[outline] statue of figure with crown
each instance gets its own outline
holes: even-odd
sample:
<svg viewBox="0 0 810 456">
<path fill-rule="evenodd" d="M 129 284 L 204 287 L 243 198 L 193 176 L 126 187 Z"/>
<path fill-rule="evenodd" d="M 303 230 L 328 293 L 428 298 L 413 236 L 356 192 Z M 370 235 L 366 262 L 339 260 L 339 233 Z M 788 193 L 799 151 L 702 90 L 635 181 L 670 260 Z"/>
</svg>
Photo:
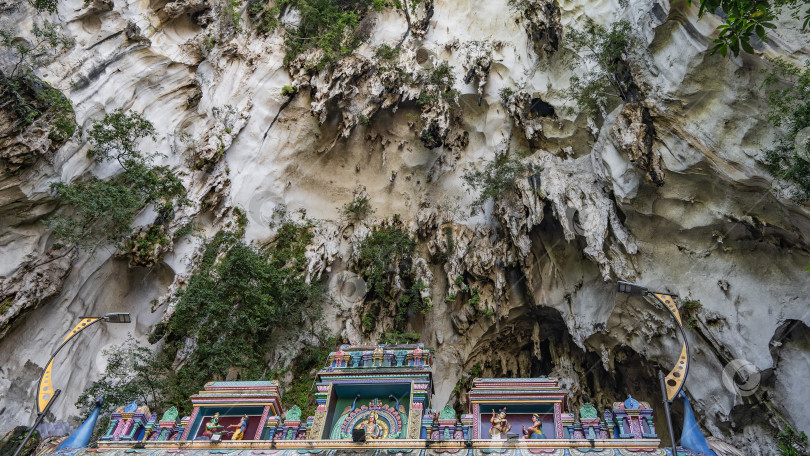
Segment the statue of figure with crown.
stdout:
<svg viewBox="0 0 810 456">
<path fill-rule="evenodd" d="M 504 407 L 501 411 L 496 414 L 495 410 L 493 408 L 491 422 L 492 426 L 489 431 L 492 439 L 500 440 L 504 440 L 507 438 L 507 434 L 511 427 L 506 417 L 506 408 Z"/>
<path fill-rule="evenodd" d="M 219 424 L 220 415 L 218 411 L 206 424 L 205 427 L 206 431 L 202 434 L 207 437 L 211 437 L 214 434 L 219 432 L 224 427 Z"/>
<path fill-rule="evenodd" d="M 371 439 L 379 439 L 384 438 L 387 433 L 387 429 L 383 425 L 378 422 L 378 414 L 375 412 L 371 412 L 367 417 L 367 419 L 359 423 L 356 427 L 356 429 L 364 429 L 366 434 L 366 438 Z"/>
</svg>

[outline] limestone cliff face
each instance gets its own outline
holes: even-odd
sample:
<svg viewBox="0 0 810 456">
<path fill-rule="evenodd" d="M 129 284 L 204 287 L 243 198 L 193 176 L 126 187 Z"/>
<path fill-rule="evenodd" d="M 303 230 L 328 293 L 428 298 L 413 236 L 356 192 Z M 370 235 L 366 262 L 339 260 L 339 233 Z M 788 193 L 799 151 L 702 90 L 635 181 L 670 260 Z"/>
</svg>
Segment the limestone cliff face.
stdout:
<svg viewBox="0 0 810 456">
<path fill-rule="evenodd" d="M 587 396 L 599 404 L 632 395 L 658 405 L 657 368 L 669 371 L 680 343 L 667 313 L 637 298 L 615 296 L 615 279 L 630 280 L 703 303 L 689 334 L 694 360 L 686 388 L 706 431 L 756 455 L 773 454 L 775 432 L 785 421 L 810 433 L 810 410 L 803 401 L 810 372 L 810 312 L 806 266 L 810 257 L 810 208 L 793 202 L 762 166 L 760 149 L 774 140 L 766 120 L 767 104 L 759 88 L 766 61 L 750 54 L 727 59 L 707 52 L 719 21 L 709 16 L 700 21 L 684 2 L 630 0 L 626 7 L 612 0 L 531 1 L 523 14 L 511 10 L 506 1 L 436 0 L 408 18 L 392 10 L 372 14 L 368 41 L 329 72 L 312 68 L 305 54 L 284 67 L 284 43 L 279 34 L 256 35 L 245 22 L 237 29 L 218 0 L 61 0 L 56 20 L 77 40 L 73 47 L 36 69 L 37 75 L 70 96 L 81 127 L 117 108 L 136 110 L 155 124 L 159 137 L 142 145 L 164 153 L 163 163 L 180 171 L 192 201 L 169 232 L 192 220 L 200 231 L 177 238 L 157 252 L 117 252 L 111 247 L 93 253 L 57 248 L 42 219 L 60 210 L 49 191 L 49 183 L 116 172 L 87 158 L 88 145 L 78 135 L 57 150 L 20 160 L 21 166 L 0 176 L 0 432 L 33 420 L 35 383 L 51 352 L 78 316 L 128 310 L 135 323 L 126 328 L 110 325 L 93 329 L 66 354 L 54 374 L 64 395 L 53 409 L 54 420 L 76 415 L 72 400 L 105 368 L 100 349 L 126 340 L 128 330 L 141 339 L 172 307 L 164 298 L 183 283 L 202 238 L 231 223 L 237 206 L 248 212 L 247 240 L 266 241 L 275 208 L 300 209 L 321 222 L 308 254 L 310 278 L 328 283 L 337 298 L 326 319 L 332 332 L 351 343 L 375 341 L 379 331 L 365 338 L 357 311 L 363 300 L 340 291 L 355 246 L 380 220 L 398 213 L 418 243 L 414 260 L 418 276 L 428 284 L 434 308 L 426 315 L 413 315 L 409 326 L 436 350 L 436 406 L 463 401 L 453 390 L 473 372 L 483 376 L 556 376 L 567 387 L 576 406 Z M 566 30 L 582 27 L 587 17 L 604 24 L 627 19 L 634 35 L 634 82 L 645 96 L 591 121 L 584 113 L 563 109 L 571 72 L 562 55 Z M 461 174 L 510 148 L 530 151 L 523 161 L 533 175 L 475 217 L 467 210 L 474 197 L 462 186 Z M 803 61 L 810 49 L 799 23 L 787 17 L 758 52 Z M 455 76 L 455 99 L 416 105 L 420 91 L 443 82 L 418 79 L 422 66 L 447 60 Z M 27 40 L 34 13 L 25 2 L 0 2 L 0 24 Z M 361 222 L 343 221 L 339 209 L 360 191 L 368 195 L 375 215 Z M 723 373 L 732 374 L 739 359 L 758 372 L 750 395 L 723 381 Z M 401 42 L 396 71 L 380 71 L 373 63 L 375 46 Z M 458 277 L 481 291 L 477 310 L 462 299 Z M 291 353 L 271 353 L 271 364 L 281 364 Z M 148 209 L 136 221 L 144 226 L 156 216 Z M 505 87 L 519 89 L 502 101 L 498 91 Z M 285 84 L 299 89 L 295 96 L 281 95 Z M 535 112 L 538 100 L 556 110 Z M 431 261 L 437 252 L 448 252 L 444 262 Z"/>
</svg>

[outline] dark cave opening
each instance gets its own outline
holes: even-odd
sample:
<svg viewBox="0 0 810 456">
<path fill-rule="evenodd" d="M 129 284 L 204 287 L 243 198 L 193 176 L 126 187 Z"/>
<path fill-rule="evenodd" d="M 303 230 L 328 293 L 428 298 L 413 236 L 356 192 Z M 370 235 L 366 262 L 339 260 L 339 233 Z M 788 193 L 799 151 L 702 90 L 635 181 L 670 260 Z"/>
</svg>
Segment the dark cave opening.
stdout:
<svg viewBox="0 0 810 456">
<path fill-rule="evenodd" d="M 529 309 L 528 306 L 518 308 L 498 325 L 493 324 L 479 340 L 464 366 L 464 372 L 475 372 L 476 376 L 497 378 L 546 376 L 560 380 L 560 386 L 568 391 L 568 409 L 576 415 L 583 404 L 588 400 L 600 411 L 610 408 L 617 402 L 623 402 L 630 394 L 639 401 L 646 402 L 653 408 L 657 432 L 665 445 L 669 441 L 657 375 L 659 365 L 646 359 L 629 347 L 623 346 L 614 347 L 611 352 L 613 370 L 607 370 L 599 353 L 578 346 L 569 332 L 561 312 L 554 308 L 542 306 Z M 450 401 L 459 410 L 466 409 L 466 391 L 471 383 L 460 382 Z M 673 418 L 678 436 L 683 414 L 673 413 Z"/>
<path fill-rule="evenodd" d="M 544 101 L 540 97 L 531 99 L 530 111 L 532 114 L 537 115 L 544 117 L 557 118 L 554 106 Z"/>
</svg>

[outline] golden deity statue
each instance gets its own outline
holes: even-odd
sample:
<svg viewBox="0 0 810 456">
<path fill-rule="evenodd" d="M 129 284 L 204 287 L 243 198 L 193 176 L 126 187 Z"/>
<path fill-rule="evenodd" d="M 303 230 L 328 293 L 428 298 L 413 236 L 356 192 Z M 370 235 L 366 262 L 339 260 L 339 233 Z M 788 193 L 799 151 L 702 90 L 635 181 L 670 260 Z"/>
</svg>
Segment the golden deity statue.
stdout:
<svg viewBox="0 0 810 456">
<path fill-rule="evenodd" d="M 388 427 L 383 423 L 378 421 L 378 415 L 376 412 L 372 412 L 368 415 L 366 420 L 360 422 L 354 429 L 365 429 L 366 439 L 381 439 L 386 437 L 388 433 Z"/>
</svg>

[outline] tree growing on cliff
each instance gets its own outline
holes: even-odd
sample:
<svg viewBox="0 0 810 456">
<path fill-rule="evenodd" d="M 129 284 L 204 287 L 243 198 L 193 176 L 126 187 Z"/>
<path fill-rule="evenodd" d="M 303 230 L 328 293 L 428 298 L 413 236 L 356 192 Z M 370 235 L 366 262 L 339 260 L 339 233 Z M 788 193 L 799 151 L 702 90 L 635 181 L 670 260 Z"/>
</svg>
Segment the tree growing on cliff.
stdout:
<svg viewBox="0 0 810 456">
<path fill-rule="evenodd" d="M 50 140 L 60 145 L 73 136 L 77 129 L 72 103 L 60 91 L 37 77 L 34 73 L 34 68 L 54 53 L 63 51 L 73 46 L 74 42 L 73 38 L 62 33 L 56 23 L 46 20 L 41 22 L 35 21 L 31 31 L 34 39 L 30 41 L 19 39 L 10 31 L 0 29 L 0 46 L 6 50 L 13 64 L 4 71 L 0 71 L 0 109 L 11 114 L 7 118 L 14 119 L 15 124 L 6 126 L 7 131 L 21 130 L 31 127 L 47 131 Z"/>
<path fill-rule="evenodd" d="M 369 335 L 379 328 L 380 322 L 386 316 L 393 318 L 393 328 L 384 328 L 390 331 L 405 333 L 409 312 L 427 313 L 431 308 L 430 297 L 422 298 L 422 291 L 427 289 L 427 285 L 417 277 L 413 256 L 417 244 L 402 227 L 399 218 L 395 218 L 374 229 L 359 245 L 356 252 L 355 270 L 361 275 L 366 282 L 368 291 L 359 313 L 363 331 Z"/>
<path fill-rule="evenodd" d="M 148 405 L 153 411 L 157 411 L 165 405 L 163 400 L 167 384 L 166 371 L 158 367 L 157 355 L 148 348 L 137 341 L 130 334 L 124 343 L 104 349 L 102 353 L 106 361 L 106 365 L 103 375 L 83 391 L 76 402 L 76 407 L 85 415 L 90 413 L 95 405 L 95 398 L 103 396 L 104 409 L 109 412 L 119 407 L 135 401 L 140 405 Z"/>
<path fill-rule="evenodd" d="M 163 338 L 166 367 L 175 372 L 167 388 L 167 398 L 184 413 L 190 412 L 187 398 L 201 389 L 207 382 L 230 377 L 248 380 L 266 378 L 268 374 L 266 354 L 289 337 L 295 338 L 304 333 L 315 334 L 321 306 L 327 299 L 324 289 L 319 283 L 307 283 L 304 276 L 306 247 L 312 241 L 314 225 L 309 220 L 295 221 L 287 219 L 280 225 L 275 239 L 264 247 L 244 243 L 239 232 L 221 231 L 208 242 L 188 281 L 188 286 L 173 297 L 176 302 L 175 312 L 167 322 L 156 327 L 149 340 L 154 343 Z"/>
<path fill-rule="evenodd" d="M 478 195 L 471 205 L 471 214 L 475 214 L 483 210 L 483 206 L 490 200 L 497 201 L 507 192 L 516 188 L 518 179 L 525 177 L 530 169 L 520 161 L 529 153 L 518 151 L 511 154 L 507 152 L 496 153 L 494 159 L 488 162 L 480 169 L 466 169 L 462 178 L 470 191 L 478 192 Z"/>
<path fill-rule="evenodd" d="M 573 75 L 570 80 L 569 98 L 576 102 L 577 106 L 592 114 L 606 110 L 612 99 L 613 104 L 634 101 L 634 85 L 627 59 L 627 53 L 631 42 L 630 25 L 627 21 L 619 21 L 606 28 L 589 19 L 582 31 L 572 30 L 566 35 L 566 44 L 569 49 L 578 55 L 578 59 L 568 57 L 573 70 L 583 64 L 587 66 L 586 70 Z"/>
<path fill-rule="evenodd" d="M 67 244 L 92 251 L 104 240 L 120 248 L 133 231 L 132 220 L 145 206 L 154 204 L 159 219 L 167 220 L 172 216 L 175 207 L 186 203 L 186 193 L 181 181 L 169 168 L 150 164 L 157 153 L 144 153 L 139 150 L 138 143 L 141 139 L 154 136 L 154 126 L 138 113 L 128 113 L 118 110 L 93 123 L 88 132 L 89 139 L 93 147 L 88 155 L 98 162 L 115 159 L 123 168 L 123 172 L 107 180 L 92 177 L 86 180 L 69 183 L 57 182 L 51 184 L 52 191 L 61 202 L 74 208 L 69 215 L 57 215 L 47 221 L 56 238 Z"/>
<path fill-rule="evenodd" d="M 803 67 L 797 66 L 783 60 L 778 59 L 773 61 L 773 67 L 767 71 L 763 85 L 768 92 L 768 98 L 770 106 L 769 121 L 776 130 L 776 142 L 774 146 L 763 151 L 767 169 L 775 176 L 790 182 L 795 186 L 794 197 L 797 201 L 803 202 L 810 199 L 810 60 Z"/>
</svg>

